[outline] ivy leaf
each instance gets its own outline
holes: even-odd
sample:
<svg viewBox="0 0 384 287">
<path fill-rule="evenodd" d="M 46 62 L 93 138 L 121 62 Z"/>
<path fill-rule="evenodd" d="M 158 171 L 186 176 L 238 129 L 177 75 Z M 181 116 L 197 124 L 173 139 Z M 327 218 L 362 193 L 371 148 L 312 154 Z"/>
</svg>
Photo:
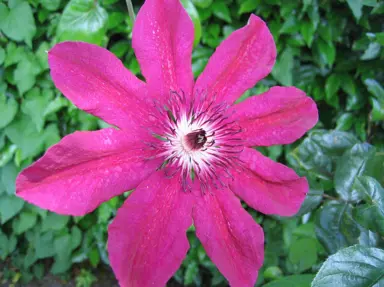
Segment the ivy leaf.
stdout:
<svg viewBox="0 0 384 287">
<path fill-rule="evenodd" d="M 229 8 L 228 7 L 224 2 L 215 1 L 212 5 L 212 9 L 213 13 L 216 17 L 229 23 L 233 22 L 232 21 Z"/>
<path fill-rule="evenodd" d="M 41 5 L 46 9 L 50 11 L 56 11 L 60 6 L 60 4 L 61 0 L 40 0 Z"/>
<path fill-rule="evenodd" d="M 363 226 L 384 236 L 384 190 L 378 182 L 374 178 L 366 176 L 359 176 L 355 181 L 354 188 L 360 193 L 362 198 L 366 201 L 366 204 L 355 207 L 353 211 L 353 215 L 357 222 L 358 222 Z"/>
<path fill-rule="evenodd" d="M 34 213 L 27 211 L 23 211 L 19 216 L 17 219 L 12 222 L 13 232 L 17 235 L 24 233 L 26 231 L 31 228 L 36 224 L 37 220 L 37 215 Z"/>
<path fill-rule="evenodd" d="M 47 217 L 43 220 L 42 225 L 42 232 L 44 232 L 50 230 L 59 230 L 65 227 L 67 224 L 69 220 L 69 217 L 53 213 L 51 213 L 47 215 Z"/>
<path fill-rule="evenodd" d="M 362 60 L 371 60 L 376 58 L 379 56 L 381 48 L 381 45 L 378 43 L 373 42 L 371 43 L 370 43 L 367 49 L 366 49 L 364 53 L 360 58 Z"/>
<path fill-rule="evenodd" d="M 195 5 L 200 8 L 207 8 L 212 5 L 213 0 L 192 0 Z"/>
<path fill-rule="evenodd" d="M 25 202 L 21 199 L 17 197 L 14 195 L 1 195 L 0 198 L 0 220 L 1 224 L 5 223 L 20 212 L 23 207 Z"/>
<path fill-rule="evenodd" d="M 356 177 L 362 175 L 365 171 L 367 163 L 370 160 L 374 157 L 376 150 L 374 147 L 366 143 L 361 144 L 357 144 L 343 154 L 344 155 L 340 158 L 336 167 L 335 175 L 334 179 L 336 192 L 345 200 L 350 201 L 354 201 L 359 199 L 359 194 L 352 188 L 354 181 Z"/>
<path fill-rule="evenodd" d="M 332 42 L 328 43 L 321 39 L 319 39 L 315 42 L 314 49 L 314 50 L 318 57 L 321 65 L 325 64 L 329 66 L 330 67 L 332 67 L 336 57 L 336 51 L 335 47 Z"/>
<path fill-rule="evenodd" d="M 5 132 L 6 136 L 10 139 L 11 142 L 18 146 L 21 150 L 21 161 L 29 157 L 35 156 L 40 153 L 43 149 L 44 139 L 42 134 L 38 133 L 34 124 L 28 116 L 23 116 L 14 121 L 6 127 Z"/>
<path fill-rule="evenodd" d="M 370 98 L 372 105 L 372 120 L 375 121 L 379 121 L 384 120 L 384 90 L 382 86 L 376 80 L 372 79 L 366 79 L 364 82 L 367 87 L 368 91 L 374 96 Z"/>
<path fill-rule="evenodd" d="M 308 47 L 311 47 L 315 33 L 316 29 L 316 27 L 313 22 L 309 21 L 305 21 L 300 24 L 300 31 Z"/>
<path fill-rule="evenodd" d="M 0 115 L 1 113 L 0 122 L 0 129 L 3 128 L 9 124 L 14 118 L 17 112 L 18 108 L 18 104 L 16 100 L 12 97 L 7 98 L 4 94 L 0 94 Z"/>
<path fill-rule="evenodd" d="M 340 107 L 339 106 L 339 100 L 337 94 L 338 91 L 341 85 L 341 79 L 339 75 L 337 74 L 332 74 L 331 76 L 327 78 L 325 86 L 326 96 L 326 102 L 330 105 L 336 108 Z"/>
<path fill-rule="evenodd" d="M 357 21 L 358 20 L 361 18 L 362 14 L 362 7 L 363 5 L 361 0 L 347 0 L 347 2 L 349 6 L 352 11 L 353 14 Z"/>
<path fill-rule="evenodd" d="M 243 2 L 242 2 L 239 9 L 238 14 L 240 15 L 242 14 L 251 12 L 255 10 L 259 6 L 261 1 L 259 0 L 247 0 Z"/>
<path fill-rule="evenodd" d="M 313 287 L 344 286 L 352 287 L 373 286 L 378 287 L 384 285 L 384 251 L 378 248 L 366 247 L 360 245 L 356 245 L 344 249 L 329 257 L 323 264 L 311 285 Z"/>
<path fill-rule="evenodd" d="M 353 219 L 351 213 L 351 206 L 346 203 L 340 203 L 335 201 L 331 201 L 324 205 L 321 210 L 319 210 L 316 216 L 316 223 L 315 230 L 318 238 L 329 253 L 333 254 L 340 249 L 357 243 L 360 232 L 359 227 Z"/>
<path fill-rule="evenodd" d="M 29 47 L 32 47 L 32 40 L 36 32 L 36 27 L 35 22 L 33 16 L 32 10 L 28 3 L 23 1 L 10 9 L 9 13 L 3 12 L 6 11 L 3 4 L 0 10 L 2 10 L 1 15 L 6 15 L 6 17 L 1 19 L 1 29 L 7 37 L 15 41 L 25 41 Z"/>
<path fill-rule="evenodd" d="M 100 45 L 102 42 L 105 35 L 108 17 L 107 12 L 99 5 L 97 1 L 91 0 L 71 0 L 65 8 L 60 20 L 57 31 L 57 37 L 58 41 L 64 41 L 68 40 L 75 41 L 83 41 Z"/>
<path fill-rule="evenodd" d="M 318 130 L 309 133 L 309 135 L 301 144 L 288 154 L 287 159 L 291 165 L 299 169 L 302 169 L 313 174 L 317 177 L 330 180 L 332 177 L 332 172 L 335 160 L 341 156 L 345 150 L 351 147 L 359 141 L 350 133 L 337 131 Z"/>
<path fill-rule="evenodd" d="M 275 65 L 272 71 L 272 74 L 275 79 L 282 84 L 286 86 L 291 86 L 293 83 L 292 75 L 293 63 L 293 54 L 292 49 L 288 48 L 286 48 L 277 60 Z"/>
</svg>

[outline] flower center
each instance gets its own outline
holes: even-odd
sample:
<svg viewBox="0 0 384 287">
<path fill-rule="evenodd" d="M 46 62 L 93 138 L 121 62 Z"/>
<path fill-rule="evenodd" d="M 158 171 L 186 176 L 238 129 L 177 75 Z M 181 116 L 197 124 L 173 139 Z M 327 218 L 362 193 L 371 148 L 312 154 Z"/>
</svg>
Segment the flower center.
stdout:
<svg viewBox="0 0 384 287">
<path fill-rule="evenodd" d="M 198 150 L 202 148 L 207 141 L 206 132 L 205 130 L 201 129 L 200 130 L 194 131 L 186 135 L 184 139 L 185 145 L 185 147 L 191 150 Z"/>
<path fill-rule="evenodd" d="M 192 181 L 196 178 L 200 183 L 202 189 L 223 182 L 222 177 L 232 177 L 230 170 L 239 164 L 238 156 L 244 146 L 238 134 L 242 131 L 236 122 L 232 121 L 229 106 L 225 103 L 216 103 L 214 98 L 208 99 L 204 94 L 194 95 L 193 100 L 187 100 L 182 93 L 171 92 L 171 96 L 168 100 L 167 105 L 163 106 L 155 104 L 155 112 L 153 114 L 155 125 L 151 131 L 155 138 L 155 140 L 149 144 L 152 148 L 156 149 L 157 157 L 164 157 L 164 162 L 163 167 L 172 169 L 172 174 L 181 173 L 184 186 L 188 186 L 188 182 Z"/>
</svg>

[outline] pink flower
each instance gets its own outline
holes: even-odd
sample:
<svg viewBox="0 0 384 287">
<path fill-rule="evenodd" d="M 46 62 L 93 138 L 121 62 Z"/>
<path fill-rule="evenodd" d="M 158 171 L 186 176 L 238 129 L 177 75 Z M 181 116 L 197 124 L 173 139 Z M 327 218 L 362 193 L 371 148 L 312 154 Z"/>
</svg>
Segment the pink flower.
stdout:
<svg viewBox="0 0 384 287">
<path fill-rule="evenodd" d="M 231 34 L 216 50 L 204 71 L 194 84 L 191 66 L 191 55 L 194 35 L 193 24 L 178 0 L 147 0 L 138 14 L 133 33 L 133 47 L 146 82 L 139 80 L 110 52 L 97 46 L 78 42 L 65 42 L 56 45 L 48 54 L 52 78 L 57 88 L 78 107 L 118 127 L 86 132 L 76 132 L 63 138 L 60 143 L 50 148 L 42 158 L 22 172 L 17 179 L 17 195 L 29 202 L 58 213 L 78 216 L 91 212 L 101 203 L 130 189 L 135 189 L 120 209 L 109 229 L 108 247 L 111 264 L 121 286 L 163 286 L 179 267 L 189 248 L 186 231 L 192 224 L 208 255 L 232 286 L 253 286 L 264 257 L 264 239 L 262 229 L 242 207 L 237 196 L 261 213 L 291 216 L 297 212 L 308 190 L 307 180 L 298 176 L 294 171 L 266 157 L 251 147 L 293 143 L 317 123 L 318 114 L 315 102 L 295 87 L 275 87 L 258 96 L 254 96 L 239 104 L 233 104 L 244 92 L 270 73 L 276 58 L 276 50 L 273 38 L 266 25 L 260 18 L 252 15 L 247 25 Z"/>
</svg>

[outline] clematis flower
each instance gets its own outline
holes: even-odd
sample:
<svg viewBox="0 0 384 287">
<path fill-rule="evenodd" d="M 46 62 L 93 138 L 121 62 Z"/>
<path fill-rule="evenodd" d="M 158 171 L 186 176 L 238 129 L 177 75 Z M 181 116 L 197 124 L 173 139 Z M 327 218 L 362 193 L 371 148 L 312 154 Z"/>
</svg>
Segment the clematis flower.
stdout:
<svg viewBox="0 0 384 287">
<path fill-rule="evenodd" d="M 147 0 L 140 10 L 134 27 L 132 44 L 146 82 L 137 79 L 113 54 L 100 47 L 80 42 L 64 42 L 56 45 L 48 54 L 52 78 L 57 88 L 79 108 L 104 120 L 115 127 L 94 131 L 76 132 L 63 138 L 59 143 L 49 148 L 43 157 L 20 173 L 16 181 L 17 195 L 31 203 L 57 213 L 78 216 L 91 212 L 101 203 L 128 190 L 135 189 L 119 210 L 109 229 L 108 249 L 111 265 L 121 286 L 164 286 L 180 265 L 189 248 L 186 231 L 193 223 L 197 234 L 208 255 L 232 286 L 253 286 L 264 258 L 264 238 L 262 229 L 242 207 L 239 198 L 261 213 L 291 216 L 298 211 L 308 190 L 307 180 L 299 176 L 291 169 L 264 156 L 251 147 L 293 143 L 317 123 L 318 114 L 315 102 L 296 87 L 274 87 L 261 95 L 253 96 L 238 104 L 233 104 L 244 92 L 270 73 L 276 59 L 276 50 L 273 38 L 265 23 L 252 14 L 247 25 L 231 34 L 215 51 L 202 74 L 194 81 L 191 66 L 191 55 L 194 35 L 193 24 L 178 0 Z"/>
</svg>

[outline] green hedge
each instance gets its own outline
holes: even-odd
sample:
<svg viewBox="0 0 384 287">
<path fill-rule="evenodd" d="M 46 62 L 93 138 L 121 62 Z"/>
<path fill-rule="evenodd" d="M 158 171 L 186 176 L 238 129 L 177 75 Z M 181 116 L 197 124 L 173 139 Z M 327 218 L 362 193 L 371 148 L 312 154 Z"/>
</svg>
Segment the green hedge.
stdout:
<svg viewBox="0 0 384 287">
<path fill-rule="evenodd" d="M 346 259 L 353 258 L 348 275 L 339 282 L 339 286 L 372 286 L 376 283 L 384 284 L 382 271 L 384 267 L 376 262 L 374 257 L 383 259 L 383 249 L 384 219 L 383 163 L 384 159 L 384 108 L 383 69 L 384 41 L 383 24 L 384 2 L 375 0 L 191 0 L 182 0 L 195 25 L 195 48 L 193 54 L 193 71 L 196 77 L 203 70 L 208 59 L 220 42 L 234 30 L 245 25 L 252 12 L 266 21 L 275 39 L 278 51 L 278 59 L 271 75 L 257 84 L 255 88 L 243 95 L 242 99 L 261 92 L 275 85 L 293 85 L 299 87 L 316 100 L 320 114 L 320 123 L 304 139 L 292 145 L 259 149 L 271 158 L 288 164 L 310 180 L 311 191 L 298 215 L 290 218 L 263 215 L 248 209 L 265 230 L 266 246 L 265 263 L 259 274 L 258 284 L 270 287 L 308 286 L 328 256 L 335 254 L 323 265 L 312 286 L 327 286 L 327 276 L 332 268 L 343 268 Z M 131 23 L 123 0 L 9 0 L 0 3 L 0 241 L 0 282 L 27 282 L 35 278 L 40 279 L 48 272 L 69 278 L 74 265 L 80 263 L 91 271 L 101 264 L 108 264 L 106 249 L 107 227 L 127 194 L 103 204 L 94 213 L 81 217 L 59 216 L 28 204 L 15 197 L 14 181 L 19 171 L 30 164 L 62 137 L 77 130 L 93 130 L 107 126 L 104 122 L 77 109 L 55 89 L 49 75 L 46 52 L 57 42 L 65 40 L 80 40 L 102 45 L 118 56 L 131 71 L 139 76 L 140 70 L 131 47 Z M 206 286 L 226 285 L 225 280 L 208 258 L 191 228 L 188 234 L 192 248 L 173 280 L 185 285 Z M 82 271 L 77 280 L 78 286 L 88 286 L 93 280 L 89 273 Z M 362 270 L 365 281 L 354 275 L 353 270 Z M 135 0 L 134 5 L 137 12 L 142 3 Z M 370 268 L 362 268 L 368 263 Z"/>
</svg>

